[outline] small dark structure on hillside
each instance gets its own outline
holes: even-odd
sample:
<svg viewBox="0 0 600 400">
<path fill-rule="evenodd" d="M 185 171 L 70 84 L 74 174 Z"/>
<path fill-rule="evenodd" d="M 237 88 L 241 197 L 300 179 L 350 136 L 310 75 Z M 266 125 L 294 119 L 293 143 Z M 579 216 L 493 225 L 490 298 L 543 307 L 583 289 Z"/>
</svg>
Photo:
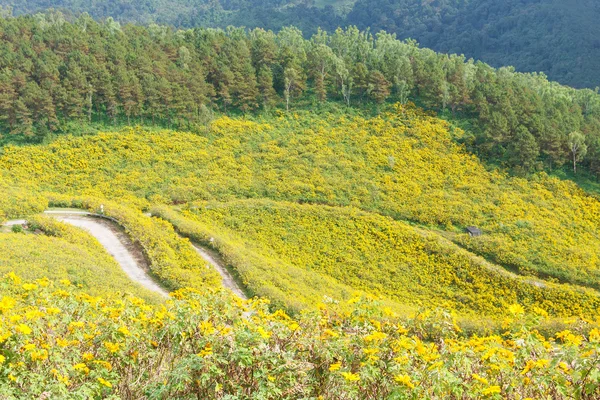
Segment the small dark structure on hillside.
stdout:
<svg viewBox="0 0 600 400">
<path fill-rule="evenodd" d="M 465 229 L 468 234 L 473 237 L 477 237 L 482 235 L 482 231 L 478 228 L 474 226 L 468 226 L 470 227 L 466 227 Z"/>
</svg>

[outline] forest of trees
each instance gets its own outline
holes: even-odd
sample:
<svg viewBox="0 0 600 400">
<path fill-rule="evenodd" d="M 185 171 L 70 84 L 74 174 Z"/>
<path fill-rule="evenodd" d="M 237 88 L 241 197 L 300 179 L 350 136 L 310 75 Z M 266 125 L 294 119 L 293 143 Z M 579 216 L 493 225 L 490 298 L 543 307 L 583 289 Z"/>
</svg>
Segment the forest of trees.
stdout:
<svg viewBox="0 0 600 400">
<path fill-rule="evenodd" d="M 307 40 L 297 28 L 285 28 L 276 34 L 262 29 L 247 31 L 241 28 L 176 30 L 156 25 L 145 27 L 119 24 L 110 18 L 100 24 L 85 14 L 69 24 L 59 12 L 14 18 L 0 18 L 0 130 L 6 134 L 38 140 L 51 133 L 64 131 L 66 123 L 71 121 L 113 123 L 119 120 L 132 124 L 158 124 L 173 128 L 192 129 L 209 123 L 214 110 L 222 112 L 242 112 L 297 107 L 301 99 L 306 105 L 333 100 L 352 107 L 411 101 L 446 115 L 461 124 L 469 124 L 472 135 L 462 138 L 477 154 L 521 173 L 543 169 L 554 169 L 573 162 L 595 173 L 600 173 L 600 94 L 589 89 L 577 90 L 548 81 L 544 75 L 515 73 L 512 68 L 495 69 L 483 63 L 418 47 L 414 41 L 398 41 L 395 36 L 381 32 L 375 36 L 356 28 L 340 29 L 330 34 L 320 31 Z"/>
<path fill-rule="evenodd" d="M 356 0 L 211 0 L 8 0 L 0 0 L 0 6 L 11 7 L 15 14 L 33 13 L 55 8 L 74 16 L 86 12 L 96 19 L 114 18 L 121 23 L 130 22 L 141 24 L 159 23 L 184 28 L 242 26 L 249 28 L 259 27 L 276 31 L 291 24 L 302 30 L 307 38 L 319 29 L 334 31 L 337 27 L 354 25 L 363 30 L 368 28 L 374 33 L 384 30 L 396 34 L 400 39 L 413 38 L 423 46 L 440 52 L 462 54 L 497 67 L 512 65 L 520 72 L 542 71 L 552 80 L 578 88 L 600 86 L 600 26 L 597 22 L 600 17 L 600 2 L 592 0 Z"/>
</svg>

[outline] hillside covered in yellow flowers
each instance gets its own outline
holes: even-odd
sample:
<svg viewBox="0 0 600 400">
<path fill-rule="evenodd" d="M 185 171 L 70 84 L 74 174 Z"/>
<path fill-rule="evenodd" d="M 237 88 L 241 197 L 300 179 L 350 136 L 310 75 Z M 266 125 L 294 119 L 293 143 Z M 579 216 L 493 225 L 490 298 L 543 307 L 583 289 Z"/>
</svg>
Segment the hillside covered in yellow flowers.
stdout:
<svg viewBox="0 0 600 400">
<path fill-rule="evenodd" d="M 439 396 L 452 388 L 454 398 L 584 397 L 597 395 L 597 355 L 600 263 L 600 202 L 571 183 L 540 174 L 524 180 L 488 168 L 454 141 L 463 131 L 412 106 L 398 105 L 375 117 L 303 112 L 251 118 L 218 118 L 204 134 L 134 128 L 79 137 L 65 136 L 43 145 L 7 146 L 0 150 L 0 220 L 27 218 L 32 230 L 25 232 L 0 231 L 0 274 L 6 275 L 0 300 L 0 382 L 0 396 L 15 388 L 39 397 L 44 387 L 57 396 L 73 391 L 92 398 L 244 398 L 264 390 L 264 398 L 418 398 Z M 145 253 L 153 277 L 174 294 L 166 302 L 129 281 L 112 258 L 82 231 L 37 215 L 48 207 L 74 207 L 114 217 Z M 217 251 L 247 294 L 260 300 L 244 302 L 221 290 L 220 277 L 192 250 L 190 240 Z M 463 229 L 474 224 L 484 235 L 470 238 Z M 117 291 L 124 300 L 108 301 Z M 236 377 L 224 384 L 223 376 Z"/>
<path fill-rule="evenodd" d="M 287 268 L 334 280 L 292 308 L 318 303 L 323 295 L 347 297 L 350 290 L 363 290 L 406 305 L 439 305 L 463 311 L 498 313 L 513 301 L 529 302 L 558 315 L 574 315 L 595 309 L 597 301 L 600 203 L 570 183 L 540 174 L 528 180 L 489 170 L 452 141 L 463 132 L 410 106 L 398 106 L 387 113 L 371 118 L 330 114 L 316 117 L 308 112 L 259 120 L 222 118 L 214 121 L 207 135 L 168 131 L 148 132 L 134 129 L 85 137 L 64 137 L 44 146 L 4 147 L 0 161 L 3 190 L 0 202 L 5 217 L 24 216 L 44 209 L 56 197 L 67 203 L 83 195 L 98 206 L 102 199 L 116 201 L 128 214 L 160 204 L 192 210 L 185 213 L 206 226 L 212 234 L 244 239 L 244 246 L 256 247 L 265 278 L 277 271 L 283 277 Z M 286 301 L 306 296 L 293 288 L 303 280 L 282 282 L 278 287 L 239 265 L 231 265 L 252 292 Z M 168 277 L 171 288 L 192 284 L 188 273 Z M 462 232 L 466 225 L 477 225 L 486 234 L 474 239 Z M 130 225 L 159 224 L 138 216 Z M 272 203 L 258 202 L 234 203 L 239 199 L 267 199 Z"/>
</svg>

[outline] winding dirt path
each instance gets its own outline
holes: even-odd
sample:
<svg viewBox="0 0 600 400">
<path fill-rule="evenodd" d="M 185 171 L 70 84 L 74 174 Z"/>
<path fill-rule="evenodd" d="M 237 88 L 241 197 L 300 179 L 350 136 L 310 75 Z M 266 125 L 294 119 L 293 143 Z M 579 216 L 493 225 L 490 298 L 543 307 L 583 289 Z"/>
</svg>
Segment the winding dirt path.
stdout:
<svg viewBox="0 0 600 400">
<path fill-rule="evenodd" d="M 235 281 L 233 277 L 225 267 L 223 262 L 219 254 L 214 251 L 204 248 L 192 242 L 192 245 L 198 254 L 206 261 L 215 268 L 222 278 L 222 282 L 225 287 L 230 289 L 234 294 L 243 299 L 247 299 L 247 297 Z"/>
<path fill-rule="evenodd" d="M 147 273 L 149 269 L 148 264 L 142 255 L 136 249 L 132 241 L 120 230 L 115 227 L 114 223 L 87 215 L 80 213 L 66 213 L 48 212 L 48 214 L 60 221 L 77 227 L 85 230 L 97 239 L 100 243 L 115 259 L 131 280 L 136 282 L 148 289 L 167 297 L 169 293 L 158 285 Z"/>
<path fill-rule="evenodd" d="M 100 243 L 116 260 L 131 280 L 139 283 L 146 288 L 167 297 L 169 293 L 161 287 L 148 275 L 149 265 L 137 247 L 125 233 L 117 227 L 116 223 L 85 211 L 65 209 L 46 210 L 44 213 L 61 221 L 85 230 L 97 239 Z M 247 299 L 247 297 L 232 277 L 218 253 L 204 248 L 196 244 L 191 243 L 198 254 L 207 262 L 221 275 L 224 286 L 243 299 Z M 26 224 L 27 220 L 13 220 L 5 222 L 4 226 L 22 225 Z"/>
</svg>

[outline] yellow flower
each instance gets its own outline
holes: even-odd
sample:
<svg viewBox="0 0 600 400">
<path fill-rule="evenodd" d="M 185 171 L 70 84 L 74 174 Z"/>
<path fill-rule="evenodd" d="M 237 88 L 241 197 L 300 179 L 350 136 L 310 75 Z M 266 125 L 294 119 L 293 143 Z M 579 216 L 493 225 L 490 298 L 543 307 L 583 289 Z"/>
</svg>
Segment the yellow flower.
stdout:
<svg viewBox="0 0 600 400">
<path fill-rule="evenodd" d="M 116 343 L 106 342 L 104 342 L 104 345 L 107 350 L 112 353 L 116 353 L 120 348 L 120 344 Z"/>
<path fill-rule="evenodd" d="M 268 378 L 269 381 L 273 382 L 277 379 L 273 376 L 269 375 Z"/>
<path fill-rule="evenodd" d="M 213 354 L 212 345 L 209 343 L 207 343 L 204 348 L 201 352 L 197 354 L 200 357 L 204 357 L 209 356 Z"/>
<path fill-rule="evenodd" d="M 15 300 L 9 297 L 3 297 L 1 301 L 0 302 L 0 312 L 5 312 L 11 309 L 15 306 L 16 302 Z"/>
<path fill-rule="evenodd" d="M 0 355 L 0 364 L 3 364 L 5 362 L 6 358 L 2 355 Z"/>
<path fill-rule="evenodd" d="M 414 389 L 415 387 L 410 376 L 406 375 L 395 375 L 394 380 L 398 383 L 411 389 Z"/>
<path fill-rule="evenodd" d="M 122 327 L 118 328 L 118 332 L 119 332 L 126 336 L 130 336 L 131 334 L 129 330 L 126 326 L 120 326 Z"/>
<path fill-rule="evenodd" d="M 112 384 L 108 381 L 100 377 L 97 378 L 97 379 L 100 384 L 109 388 L 112 388 Z"/>
<path fill-rule="evenodd" d="M 113 370 L 112 369 L 112 365 L 109 362 L 101 360 L 96 360 L 93 362 L 102 366 L 109 371 Z"/>
<path fill-rule="evenodd" d="M 518 316 L 524 314 L 525 312 L 524 308 L 519 304 L 514 304 L 510 306 L 509 307 L 509 312 L 513 315 Z"/>
<path fill-rule="evenodd" d="M 543 368 L 549 365 L 550 364 L 550 360 L 546 359 L 539 359 L 539 360 L 535 362 L 535 366 L 539 368 Z"/>
<path fill-rule="evenodd" d="M 94 359 L 94 358 L 93 354 L 87 352 L 82 355 L 82 359 L 85 361 L 90 361 Z"/>
<path fill-rule="evenodd" d="M 21 278 L 17 276 L 14 272 L 11 272 L 6 275 L 6 276 L 12 280 L 14 284 L 18 285 L 19 284 L 21 283 Z"/>
<path fill-rule="evenodd" d="M 24 324 L 19 324 L 17 328 L 17 331 L 25 335 L 29 335 L 32 333 L 32 329 L 26 325 Z"/>
<path fill-rule="evenodd" d="M 360 380 L 360 376 L 357 374 L 356 374 L 349 372 L 343 372 L 341 373 L 345 380 L 351 382 L 358 381 Z"/>
<path fill-rule="evenodd" d="M 428 367 L 428 371 L 430 371 L 441 368 L 444 364 L 443 361 L 439 361 L 435 363 Z"/>
<path fill-rule="evenodd" d="M 69 331 L 74 331 L 75 329 L 82 328 L 85 326 L 85 323 L 81 321 L 73 321 L 75 322 L 71 322 L 68 327 Z"/>
<path fill-rule="evenodd" d="M 57 373 L 56 375 L 56 379 L 60 382 L 67 386 L 70 386 L 71 382 L 70 383 L 68 375 L 62 375 Z"/>
<path fill-rule="evenodd" d="M 408 329 L 404 328 L 402 325 L 398 325 L 397 329 L 397 333 L 400 333 L 398 334 L 403 335 L 409 332 Z"/>
<path fill-rule="evenodd" d="M 329 371 L 333 372 L 339 370 L 341 367 L 341 362 L 336 363 L 332 364 L 329 367 Z"/>
<path fill-rule="evenodd" d="M 501 393 L 501 389 L 500 386 L 496 386 L 491 386 L 481 391 L 483 392 L 480 392 L 484 395 L 488 395 L 497 394 Z"/>
<path fill-rule="evenodd" d="M 589 333 L 589 341 L 594 343 L 599 342 L 600 342 L 600 330 L 596 328 L 593 328 Z"/>
<path fill-rule="evenodd" d="M 48 354 L 47 350 L 42 350 L 38 351 L 32 351 L 30 354 L 32 361 L 45 360 L 48 358 Z"/>
<path fill-rule="evenodd" d="M 212 322 L 207 320 L 202 322 L 199 327 L 201 331 L 204 335 L 209 335 L 215 332 L 215 329 L 212 323 Z"/>
<path fill-rule="evenodd" d="M 565 372 L 566 372 L 570 369 L 568 365 L 564 362 L 560 361 L 558 365 L 558 368 Z"/>
<path fill-rule="evenodd" d="M 323 332 L 324 335 L 332 337 L 338 337 L 339 335 L 338 333 L 330 329 L 325 329 Z"/>
<path fill-rule="evenodd" d="M 382 332 L 376 331 L 371 334 L 367 335 L 364 339 L 366 342 L 370 342 L 374 341 L 376 342 L 384 340 L 387 336 L 386 334 Z"/>
<path fill-rule="evenodd" d="M 473 375 L 472 373 L 472 378 L 481 383 L 485 385 L 488 385 L 489 383 L 487 379 L 475 373 Z"/>
<path fill-rule="evenodd" d="M 79 364 L 75 364 L 73 367 L 74 370 L 77 371 L 84 373 L 87 375 L 90 371 L 86 364 L 82 363 L 77 363 Z"/>
<path fill-rule="evenodd" d="M 263 339 L 268 339 L 271 337 L 271 333 L 265 330 L 263 327 L 259 326 L 257 330 L 259 334 L 260 334 Z"/>
<path fill-rule="evenodd" d="M 25 283 L 27 284 L 23 284 L 22 287 L 24 290 L 29 291 L 37 289 L 37 285 L 29 283 Z"/>
</svg>

